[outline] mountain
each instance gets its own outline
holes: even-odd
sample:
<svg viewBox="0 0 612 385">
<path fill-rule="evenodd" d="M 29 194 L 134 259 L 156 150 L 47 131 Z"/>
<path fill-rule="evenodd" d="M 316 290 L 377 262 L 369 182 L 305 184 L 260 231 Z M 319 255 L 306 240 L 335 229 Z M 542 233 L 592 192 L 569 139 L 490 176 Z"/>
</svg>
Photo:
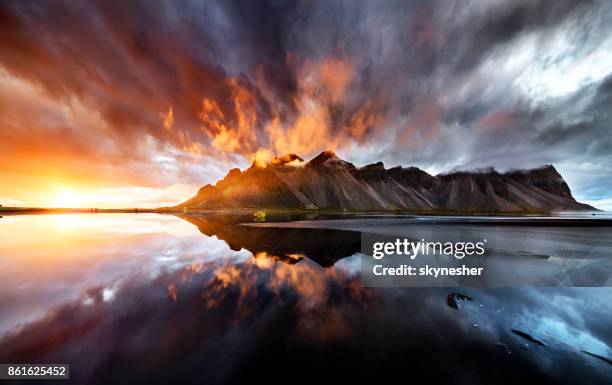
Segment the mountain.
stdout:
<svg viewBox="0 0 612 385">
<path fill-rule="evenodd" d="M 461 171 L 433 176 L 415 167 L 396 167 L 387 169 L 379 162 L 359 168 L 349 162 L 343 160 L 330 151 L 325 151 L 308 162 L 294 154 L 278 157 L 264 164 L 254 162 L 252 166 L 244 171 L 234 168 L 214 186 L 209 184 L 201 188 L 195 197 L 175 207 L 196 210 L 233 209 L 240 208 L 287 208 L 361 210 L 397 210 L 443 212 L 540 212 L 568 210 L 596 210 L 590 206 L 576 201 L 563 178 L 551 164 L 535 169 L 500 173 L 491 168 L 483 171 L 473 172 Z"/>
</svg>

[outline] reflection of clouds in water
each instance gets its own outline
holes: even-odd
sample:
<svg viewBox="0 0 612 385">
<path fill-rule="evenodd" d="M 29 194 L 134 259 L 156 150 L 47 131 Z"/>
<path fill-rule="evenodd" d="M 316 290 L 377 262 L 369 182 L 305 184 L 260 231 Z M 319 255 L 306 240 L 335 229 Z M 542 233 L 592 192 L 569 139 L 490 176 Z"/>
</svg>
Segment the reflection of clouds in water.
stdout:
<svg viewBox="0 0 612 385">
<path fill-rule="evenodd" d="M 19 241 L 24 242 L 31 242 L 32 238 L 22 239 L 14 239 L 16 234 L 37 232 L 41 236 L 43 241 L 52 241 L 48 238 L 53 235 L 57 237 L 69 234 L 73 236 L 95 236 L 100 239 L 110 236 L 119 237 L 142 234 L 164 234 L 179 237 L 191 236 L 198 233 L 194 227 L 183 221 L 178 221 L 174 216 L 144 213 L 140 214 L 103 214 L 67 214 L 4 216 L 0 222 L 4 236 L 0 235 L 0 239 L 11 245 L 19 245 Z M 9 239 L 8 235 L 13 235 Z"/>
<path fill-rule="evenodd" d="M 334 266 L 335 269 L 343 272 L 349 275 L 353 275 L 358 274 L 361 270 L 361 258 L 365 256 L 361 253 L 358 253 L 342 259 L 337 262 Z"/>
<path fill-rule="evenodd" d="M 171 235 L 175 237 L 181 237 L 193 235 L 197 232 L 193 227 L 182 221 L 177 221 L 175 217 L 156 214 L 145 214 L 95 214 L 88 215 L 76 214 L 64 214 L 48 216 L 41 218 L 46 224 L 51 221 L 51 225 L 68 230 L 83 232 L 90 230 L 116 235 L 157 234 L 155 233 Z"/>
<path fill-rule="evenodd" d="M 5 225 L 9 223 L 12 223 L 17 222 L 23 219 L 25 217 L 21 216 L 10 216 L 2 215 L 2 213 L 0 213 L 0 225 Z"/>
<path fill-rule="evenodd" d="M 145 280 L 154 279 L 165 272 L 178 270 L 196 261 L 208 261 L 218 258 L 228 258 L 242 260 L 251 256 L 247 250 L 233 251 L 223 242 L 211 237 L 204 237 L 190 224 L 172 217 L 140 215 L 89 215 L 27 216 L 13 226 L 2 226 L 2 238 L 0 266 L 0 306 L 3 310 L 0 315 L 0 333 L 9 330 L 17 325 L 41 316 L 52 307 L 82 297 L 87 302 L 87 297 L 84 293 L 90 288 L 100 286 L 107 287 L 107 298 L 114 292 L 111 288 L 130 276 Z M 63 243 L 58 238 L 58 225 L 67 219 L 74 221 L 69 226 L 75 237 Z M 79 223 L 87 224 L 82 228 L 75 225 Z M 165 231 L 158 231 L 166 225 Z"/>
<path fill-rule="evenodd" d="M 558 319 L 553 319 L 546 317 L 542 317 L 539 323 L 535 325 L 534 334 L 551 335 L 566 345 L 574 347 L 579 349 L 606 356 L 612 356 L 610 348 L 602 341 L 598 340 L 592 335 L 588 331 L 578 330 L 570 326 L 562 320 Z"/>
<path fill-rule="evenodd" d="M 0 345 L 0 360 L 70 362 L 75 381 L 82 383 L 128 383 L 153 381 L 159 383 L 233 383 L 245 378 L 267 380 L 297 378 L 310 382 L 325 374 L 326 380 L 387 380 L 398 374 L 423 379 L 422 383 L 437 383 L 451 377 L 456 383 L 518 383 L 526 378 L 539 383 L 602 383 L 611 379 L 612 369 L 593 361 L 577 352 L 562 349 L 554 345 L 533 347 L 528 352 L 517 348 L 524 341 L 510 335 L 510 329 L 519 326 L 538 336 L 544 321 L 537 316 L 555 317 L 560 322 L 577 324 L 576 315 L 592 310 L 584 294 L 605 298 L 607 290 L 587 291 L 580 289 L 503 289 L 469 290 L 474 299 L 459 311 L 445 305 L 446 289 L 397 288 L 363 289 L 353 265 L 358 263 L 358 255 L 342 261 L 327 270 L 306 259 L 292 265 L 277 261 L 270 255 L 261 254 L 245 259 L 238 253 L 235 258 L 199 260 L 177 269 L 166 269 L 153 279 L 130 276 L 115 287 L 113 301 L 105 301 L 106 287 L 92 288 L 88 306 L 80 302 L 68 303 L 4 339 Z M 602 321 L 610 318 L 610 306 L 598 310 Z M 506 344 L 513 353 L 509 354 L 495 345 L 499 342 Z M 566 335 L 554 335 L 554 339 L 571 344 Z M 472 327 L 473 319 L 478 319 L 479 328 Z"/>
<path fill-rule="evenodd" d="M 82 303 L 69 303 L 49 314 L 47 318 L 26 326 L 19 332 L 5 339 L 0 356 L 24 359 L 61 359 L 73 363 L 74 373 L 84 373 L 80 358 L 103 357 L 112 350 L 116 342 L 122 345 L 119 357 L 128 350 L 137 355 L 147 353 L 155 359 L 174 354 L 173 349 L 179 349 L 192 339 L 199 340 L 205 347 L 205 355 L 214 361 L 217 346 L 208 339 L 218 339 L 230 343 L 228 350 L 236 350 L 237 355 L 223 365 L 221 371 L 240 362 L 242 344 L 253 344 L 253 339 L 247 330 L 272 322 L 280 327 L 269 335 L 274 339 L 288 331 L 282 321 L 297 323 L 295 332 L 308 339 L 325 341 L 346 338 L 351 329 L 337 305 L 340 301 L 351 309 L 354 316 L 365 307 L 355 305 L 370 298 L 371 294 L 363 292 L 355 278 L 331 269 L 325 269 L 307 260 L 292 266 L 274 261 L 271 256 L 261 254 L 247 260 L 218 259 L 207 262 L 197 262 L 178 270 L 168 271 L 151 281 L 143 281 L 136 277 L 124 280 L 120 286 L 93 288 Z M 159 341 L 148 338 L 144 336 L 159 337 Z M 140 340 L 131 333 L 143 336 Z M 134 356 L 124 357 L 133 361 Z M 271 319 L 266 321 L 266 312 Z M 171 366 L 180 362 L 169 362 Z M 78 338 L 72 332 L 78 332 Z"/>
<path fill-rule="evenodd" d="M 245 261 L 253 256 L 248 250 L 242 249 L 238 251 L 231 250 L 225 242 L 219 240 L 214 237 L 203 237 L 199 235 L 187 241 L 168 240 L 153 254 L 155 263 L 150 263 L 146 266 L 142 266 L 141 270 L 147 271 L 150 279 L 154 279 L 161 274 L 168 271 L 175 271 L 179 269 L 184 268 L 194 263 L 194 261 L 203 262 L 210 262 L 222 258 L 228 261 L 235 262 Z"/>
<path fill-rule="evenodd" d="M 611 319 L 612 313 L 612 305 L 610 301 L 612 293 L 612 288 L 585 288 L 580 290 L 546 289 L 529 293 L 539 305 L 546 305 L 546 316 L 536 317 L 534 329 L 544 333 L 549 333 L 556 336 L 560 341 L 568 345 L 602 355 L 612 357 L 612 327 L 604 320 Z M 537 314 L 536 307 L 531 314 Z"/>
<path fill-rule="evenodd" d="M 473 299 L 458 311 L 446 305 L 447 290 L 440 288 L 361 288 L 359 253 L 340 260 L 327 269 L 300 255 L 279 256 L 259 251 L 254 254 L 244 249 L 232 250 L 225 241 L 193 231 L 193 235 L 175 236 L 167 232 L 101 239 L 93 248 L 90 243 L 76 244 L 60 256 L 61 268 L 40 269 L 18 275 L 23 282 L 0 280 L 1 321 L 2 329 L 12 331 L 0 341 L 0 362 L 69 362 L 75 383 L 232 383 L 248 377 L 274 382 L 274 378 L 320 381 L 322 374 L 328 381 L 384 381 L 401 374 L 424 383 L 439 383 L 450 378 L 459 384 L 536 382 L 543 384 L 603 383 L 612 380 L 612 367 L 577 351 L 581 349 L 609 357 L 612 334 L 607 322 L 612 314 L 608 289 L 465 289 Z M 548 346 L 531 346 L 527 352 L 519 348 L 526 341 L 510 332 L 514 327 L 546 342 Z M 40 319 L 16 329 L 15 322 Z M 511 355 L 496 346 L 498 342 L 508 346 Z"/>
<path fill-rule="evenodd" d="M 606 357 L 612 357 L 612 331 L 607 321 L 612 315 L 612 306 L 609 301 L 612 289 L 608 288 L 515 288 L 513 289 L 498 289 L 466 290 L 478 300 L 477 304 L 467 304 L 469 316 L 478 326 L 501 325 L 505 327 L 497 337 L 501 339 L 507 338 L 507 330 L 515 329 L 527 332 L 535 338 L 544 342 L 552 349 L 568 351 L 580 355 L 580 351 L 586 351 Z M 576 357 L 580 360 L 590 361 L 584 357 Z"/>
</svg>

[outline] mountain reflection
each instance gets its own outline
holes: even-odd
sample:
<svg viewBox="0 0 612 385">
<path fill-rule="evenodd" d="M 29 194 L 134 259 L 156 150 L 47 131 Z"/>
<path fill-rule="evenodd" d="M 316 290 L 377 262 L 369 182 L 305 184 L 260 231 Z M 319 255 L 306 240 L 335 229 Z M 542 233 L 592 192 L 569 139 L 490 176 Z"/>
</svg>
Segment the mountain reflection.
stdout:
<svg viewBox="0 0 612 385">
<path fill-rule="evenodd" d="M 291 264 L 298 262 L 305 256 L 324 267 L 332 266 L 338 260 L 356 253 L 360 248 L 360 233 L 351 231 L 320 229 L 281 228 L 254 227 L 240 225 L 251 218 L 244 216 L 216 215 L 179 215 L 180 218 L 194 224 L 203 235 L 210 236 L 215 236 L 219 239 L 225 241 L 232 250 L 238 251 L 245 248 L 255 255 L 265 253 L 272 258 Z M 269 219 L 283 221 L 300 219 L 304 216 L 292 215 L 273 217 Z"/>
</svg>

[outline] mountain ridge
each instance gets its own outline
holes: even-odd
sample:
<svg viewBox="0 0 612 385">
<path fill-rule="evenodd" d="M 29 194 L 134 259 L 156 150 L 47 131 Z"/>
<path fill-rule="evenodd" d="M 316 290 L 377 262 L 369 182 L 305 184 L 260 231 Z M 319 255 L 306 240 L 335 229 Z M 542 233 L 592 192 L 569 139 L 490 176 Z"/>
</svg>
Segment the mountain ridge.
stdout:
<svg viewBox="0 0 612 385">
<path fill-rule="evenodd" d="M 327 209 L 364 211 L 371 210 L 391 210 L 445 212 L 542 212 L 569 210 L 597 210 L 575 200 L 568 185 L 552 164 L 528 170 L 513 170 L 501 173 L 492 168 L 475 171 L 457 171 L 432 175 L 416 167 L 398 166 L 386 169 L 382 161 L 359 167 L 339 158 L 333 151 L 324 151 L 307 162 L 296 154 L 288 154 L 265 163 L 255 161 L 247 170 L 231 169 L 226 176 L 214 185 L 208 184 L 201 188 L 194 197 L 174 207 L 195 210 L 253 208 Z"/>
</svg>

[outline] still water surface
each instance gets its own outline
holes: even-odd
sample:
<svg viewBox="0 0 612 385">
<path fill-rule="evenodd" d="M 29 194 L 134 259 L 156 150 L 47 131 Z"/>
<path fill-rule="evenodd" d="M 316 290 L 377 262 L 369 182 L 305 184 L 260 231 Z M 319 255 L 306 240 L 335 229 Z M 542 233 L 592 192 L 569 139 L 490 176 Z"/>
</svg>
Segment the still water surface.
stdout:
<svg viewBox="0 0 612 385">
<path fill-rule="evenodd" d="M 458 384 L 535 382 L 542 383 L 610 383 L 612 379 L 612 288 L 516 288 L 512 289 L 362 288 L 360 278 L 360 230 L 376 228 L 384 234 L 397 234 L 397 225 L 386 218 L 352 218 L 338 225 L 311 220 L 297 225 L 261 227 L 239 225 L 253 220 L 249 217 L 209 216 L 171 216 L 149 214 L 65 215 L 6 216 L 0 219 L 0 362 L 70 363 L 72 383 L 241 383 L 246 378 L 275 382 L 350 381 L 379 381 L 399 376 L 422 383 L 441 383 L 449 379 Z M 612 256 L 602 228 L 577 233 L 559 229 L 561 249 L 581 248 L 585 237 L 598 237 L 596 257 Z M 542 231 L 542 226 L 510 228 L 516 238 L 527 238 Z M 277 222 L 306 218 L 281 217 L 268 219 Z M 541 253 L 523 244 L 521 252 Z M 467 224 L 458 223 L 448 231 L 458 231 Z M 427 232 L 426 222 L 412 229 Z M 457 291 L 468 296 L 470 300 L 452 295 Z M 489 223 L 496 232 L 508 231 Z"/>
</svg>

